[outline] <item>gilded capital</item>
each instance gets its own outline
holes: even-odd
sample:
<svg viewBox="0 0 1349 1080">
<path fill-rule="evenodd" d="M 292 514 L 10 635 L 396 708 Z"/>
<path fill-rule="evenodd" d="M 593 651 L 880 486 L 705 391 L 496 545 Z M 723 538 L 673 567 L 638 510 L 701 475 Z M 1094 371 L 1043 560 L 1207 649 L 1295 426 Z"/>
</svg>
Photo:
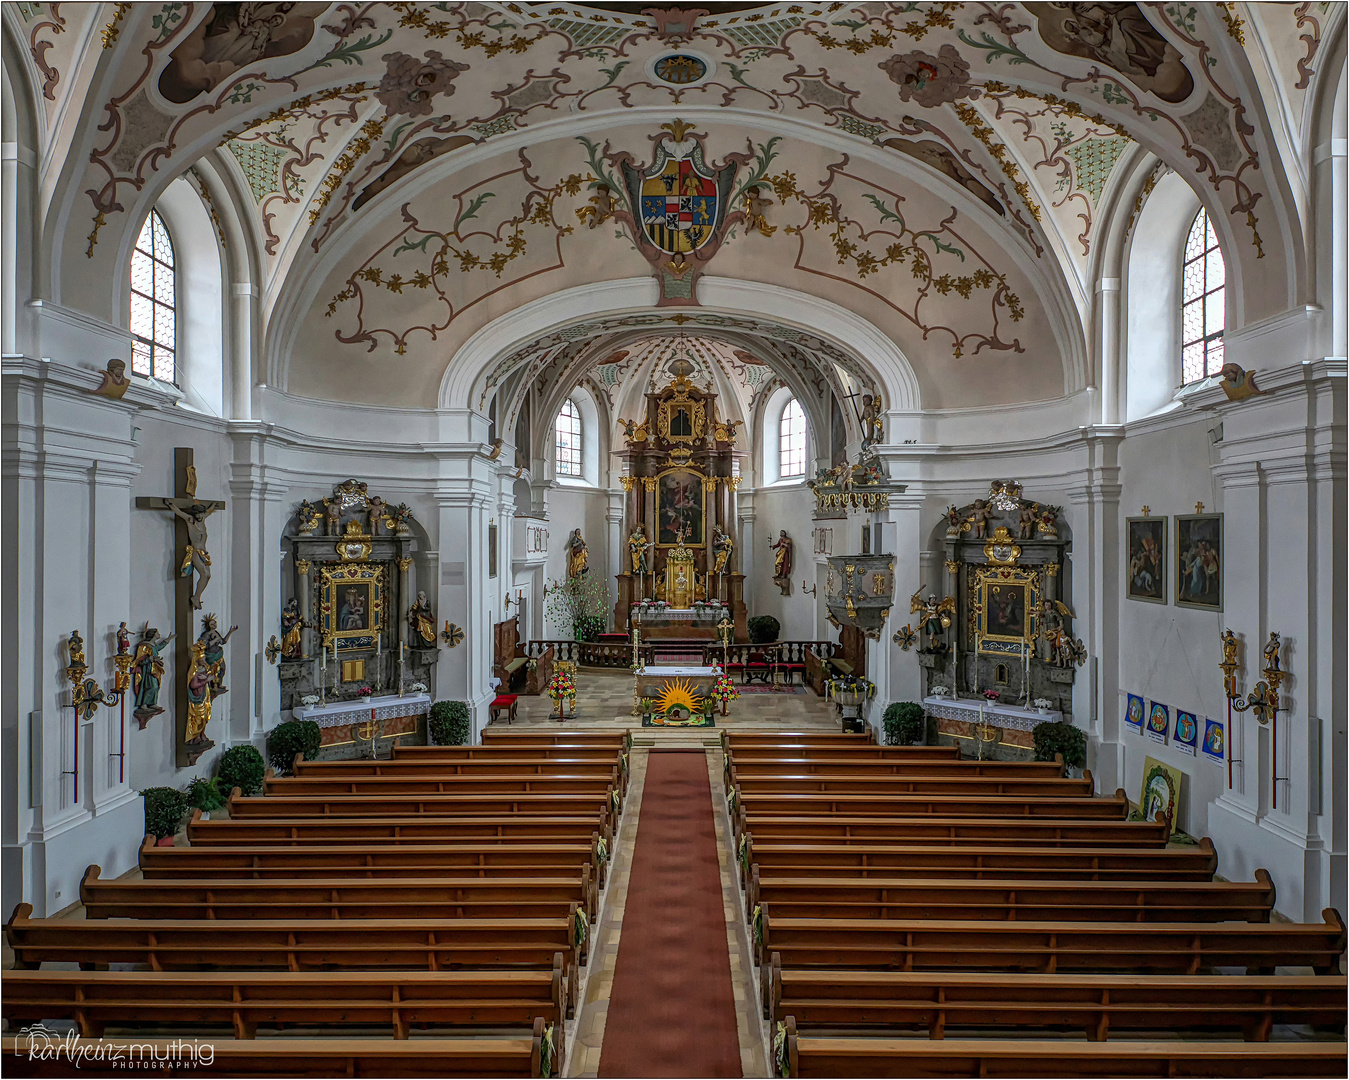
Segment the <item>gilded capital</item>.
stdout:
<svg viewBox="0 0 1349 1080">
<path fill-rule="evenodd" d="M 308 573 L 311 565 L 308 559 L 296 559 L 295 564 L 296 570 L 303 575 Z"/>
</svg>

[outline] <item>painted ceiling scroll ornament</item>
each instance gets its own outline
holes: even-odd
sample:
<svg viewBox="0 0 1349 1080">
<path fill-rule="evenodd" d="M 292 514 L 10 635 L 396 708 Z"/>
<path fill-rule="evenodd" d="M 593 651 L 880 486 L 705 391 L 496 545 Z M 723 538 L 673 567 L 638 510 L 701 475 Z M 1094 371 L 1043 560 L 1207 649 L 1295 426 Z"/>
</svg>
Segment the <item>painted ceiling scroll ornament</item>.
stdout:
<svg viewBox="0 0 1349 1080">
<path fill-rule="evenodd" d="M 1053 3 L 1026 3 L 1027 10 L 1037 17 L 1037 31 L 1041 39 L 1056 52 L 1100 63 L 1123 75 L 1140 88 L 1171 104 L 1185 101 L 1194 90 L 1194 79 L 1185 65 L 1181 54 L 1151 24 L 1140 7 L 1133 3 Z"/>
<path fill-rule="evenodd" d="M 201 22 L 171 54 L 170 62 L 159 79 L 159 91 L 166 99 L 177 104 L 189 103 L 202 94 L 213 90 L 248 65 L 274 57 L 291 55 L 303 49 L 313 37 L 316 18 L 327 9 L 327 3 L 218 3 L 213 5 L 210 16 Z"/>
</svg>

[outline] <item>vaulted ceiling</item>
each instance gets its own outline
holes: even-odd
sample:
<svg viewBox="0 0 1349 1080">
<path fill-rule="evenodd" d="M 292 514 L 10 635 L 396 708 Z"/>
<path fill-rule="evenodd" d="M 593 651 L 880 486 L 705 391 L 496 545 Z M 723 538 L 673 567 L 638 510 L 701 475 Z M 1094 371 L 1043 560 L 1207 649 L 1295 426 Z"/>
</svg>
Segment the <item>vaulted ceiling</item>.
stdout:
<svg viewBox="0 0 1349 1080">
<path fill-rule="evenodd" d="M 229 201 L 244 220 L 242 272 L 261 293 L 264 382 L 307 396 L 435 406 L 460 345 L 545 298 L 598 283 L 654 279 L 657 324 L 681 311 L 707 333 L 702 281 L 751 282 L 845 309 L 873 326 L 908 358 L 924 408 L 1052 399 L 1091 385 L 1092 296 L 1107 238 L 1128 228 L 1159 169 L 1182 172 L 1215 216 L 1247 322 L 1306 300 L 1300 241 L 1306 199 L 1305 120 L 1328 38 L 1344 15 L 1342 4 L 721 4 L 712 12 L 622 4 L 6 4 L 9 48 L 23 54 L 45 126 L 38 134 L 49 296 L 123 324 L 118 287 L 89 296 L 89 281 L 122 283 L 127 251 L 148 208 L 171 180 L 187 172 L 207 200 Z M 716 220 L 688 256 L 662 248 L 639 190 L 668 161 L 693 162 Z M 482 392 L 524 375 L 547 349 L 504 337 L 503 356 L 472 376 Z M 625 331 L 612 311 L 570 336 L 594 367 Z M 885 384 L 855 349 L 860 378 Z"/>
</svg>

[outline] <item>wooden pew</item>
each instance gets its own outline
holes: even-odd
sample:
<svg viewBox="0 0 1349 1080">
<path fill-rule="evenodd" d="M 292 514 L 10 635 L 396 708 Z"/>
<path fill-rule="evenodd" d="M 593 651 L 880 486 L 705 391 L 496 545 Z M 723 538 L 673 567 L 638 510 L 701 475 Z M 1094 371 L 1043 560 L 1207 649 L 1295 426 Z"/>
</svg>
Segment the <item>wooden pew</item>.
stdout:
<svg viewBox="0 0 1349 1080">
<path fill-rule="evenodd" d="M 576 757 L 614 759 L 628 753 L 628 733 L 577 733 L 570 742 L 566 732 L 554 732 L 526 726 L 517 730 L 508 738 L 496 738 L 497 729 L 493 728 L 493 738 L 480 745 L 441 745 L 395 744 L 392 757 L 381 762 L 440 760 L 500 760 L 512 755 L 535 757 Z"/>
<path fill-rule="evenodd" d="M 904 1038 L 799 1037 L 792 1016 L 785 1023 L 786 1075 L 793 1078 L 841 1077 L 896 1078 L 923 1077 L 1200 1077 L 1343 1076 L 1347 1047 L 1344 1042 L 1237 1043 L 1209 1041 L 1126 1041 L 1103 1042 L 971 1039 L 934 1041 Z"/>
<path fill-rule="evenodd" d="M 315 848 L 229 848 L 221 846 L 158 847 L 152 835 L 147 835 L 139 852 L 139 864 L 144 880 L 170 878 L 289 879 L 312 878 L 334 879 L 543 877 L 553 878 L 579 872 L 586 887 L 586 915 L 593 916 L 598 909 L 597 853 L 582 845 L 535 847 L 491 845 L 458 846 L 424 845 L 388 848 L 329 845 Z"/>
<path fill-rule="evenodd" d="M 352 880 L 347 878 L 240 880 L 222 879 L 99 880 L 100 867 L 91 864 L 82 880 L 80 894 L 89 918 L 204 919 L 377 919 L 550 918 L 584 911 L 588 893 L 582 874 L 544 878 L 443 879 L 439 878 Z"/>
<path fill-rule="evenodd" d="M 734 732 L 727 729 L 721 729 L 721 743 L 724 750 L 752 747 L 784 747 L 797 746 L 845 748 L 875 746 L 874 735 L 870 730 L 862 733 L 848 734 L 833 732 L 810 731 L 802 732 Z M 959 746 L 942 747 L 906 747 L 902 749 L 912 752 L 914 757 L 960 757 Z"/>
<path fill-rule="evenodd" d="M 910 795 L 1040 798 L 1066 798 L 1089 799 L 1094 795 L 1094 783 L 1089 770 L 1082 779 L 1058 777 L 1014 777 L 966 775 L 871 775 L 855 773 L 850 770 L 833 773 L 795 774 L 785 767 L 778 775 L 744 776 L 733 770 L 734 790 L 738 790 L 742 798 L 777 795 L 810 794 L 861 795 L 873 800 L 876 796 Z"/>
<path fill-rule="evenodd" d="M 765 1018 L 769 1016 L 768 997 L 774 970 L 824 967 L 882 971 L 941 970 L 1115 972 L 1162 975 L 1207 973 L 1232 967 L 1250 974 L 1274 974 L 1279 967 L 1309 967 L 1318 974 L 1338 974 L 1346 943 L 1345 923 L 1333 908 L 1323 910 L 1323 923 L 1083 923 L 1016 921 L 991 924 L 942 920 L 791 919 L 772 916 L 765 905 L 755 925 L 756 943 L 768 959 L 761 982 Z"/>
<path fill-rule="evenodd" d="M 975 776 L 1048 779 L 1061 777 L 1063 773 L 1062 761 L 1026 762 L 962 760 L 953 758 L 923 759 L 859 755 L 854 752 L 807 752 L 775 757 L 755 751 L 731 752 L 726 755 L 726 773 L 734 772 L 744 778 L 844 773 L 860 775 L 889 775 L 930 777 L 949 776 Z"/>
<path fill-rule="evenodd" d="M 209 1058 L 205 1049 L 199 1051 L 192 1040 L 172 1039 L 137 1038 L 136 1061 L 152 1061 L 155 1077 L 198 1077 L 214 1075 L 249 1077 L 300 1077 L 343 1076 L 429 1080 L 456 1078 L 559 1077 L 562 1073 L 561 1039 L 550 1053 L 556 1031 L 549 1031 L 539 1016 L 530 1031 L 515 1037 L 462 1037 L 391 1041 L 387 1039 L 293 1038 L 262 1040 L 209 1040 Z M 87 1078 L 94 1073 L 90 1063 L 102 1066 L 114 1053 L 122 1062 L 128 1059 L 127 1040 L 84 1041 L 89 1056 L 78 1061 L 52 1055 L 29 1056 L 30 1039 L 5 1037 L 1 1043 L 8 1073 L 18 1076 Z M 550 1062 L 546 1071 L 542 1065 L 546 1053 Z M 139 1071 L 135 1064 L 120 1066 Z"/>
<path fill-rule="evenodd" d="M 1147 821 L 995 817 L 982 819 L 969 817 L 883 818 L 838 815 L 809 817 L 762 815 L 747 806 L 743 819 L 758 842 L 806 842 L 843 846 L 884 844 L 925 845 L 1003 844 L 1070 847 L 1085 846 L 1166 847 L 1169 829 L 1164 821 Z"/>
<path fill-rule="evenodd" d="M 751 870 L 745 906 L 751 911 L 762 904 L 783 918 L 805 919 L 1016 920 L 1079 922 L 1101 921 L 1170 922 L 1246 921 L 1268 923 L 1276 892 L 1267 870 L 1257 869 L 1254 882 L 1146 882 L 1023 880 L 958 881 L 941 878 L 768 877 Z"/>
<path fill-rule="evenodd" d="M 192 811 L 186 830 L 191 845 L 291 845 L 350 844 L 374 842 L 391 845 L 439 844 L 460 842 L 512 844 L 591 842 L 604 838 L 612 856 L 612 836 L 609 823 L 602 810 L 586 816 L 505 816 L 333 818 L 311 817 L 289 819 L 257 817 L 203 820 L 199 811 Z"/>
<path fill-rule="evenodd" d="M 739 855 L 742 865 L 756 865 L 762 874 L 776 876 L 899 876 L 973 878 L 996 877 L 1062 877 L 1075 880 L 1211 880 L 1217 867 L 1217 855 L 1210 838 L 1203 838 L 1197 846 L 1184 848 L 1080 848 L 964 845 L 958 847 L 897 845 L 837 846 L 816 844 L 756 843 L 752 832 L 743 836 Z"/>
<path fill-rule="evenodd" d="M 604 764 L 595 766 L 579 766 L 565 774 L 535 773 L 492 775 L 465 773 L 448 773 L 436 776 L 386 774 L 378 775 L 316 776 L 306 775 L 287 777 L 266 776 L 262 794 L 269 796 L 315 796 L 344 795 L 382 797 L 394 795 L 535 795 L 604 794 L 609 791 L 617 792 L 621 801 L 623 786 L 617 765 Z"/>
<path fill-rule="evenodd" d="M 524 816 L 556 816 L 601 815 L 606 835 L 610 836 L 620 809 L 620 801 L 615 788 L 609 787 L 604 792 L 560 795 L 521 794 L 499 795 L 449 795 L 443 794 L 371 796 L 279 795 L 260 797 L 244 797 L 236 787 L 227 803 L 230 819 L 318 817 L 335 818 L 406 817 L 420 815 L 427 818 L 438 817 L 450 821 L 463 817 L 480 817 L 518 814 Z"/>
<path fill-rule="evenodd" d="M 897 795 L 817 794 L 751 794 L 742 796 L 738 787 L 731 792 L 732 818 L 737 843 L 751 813 L 755 818 L 780 817 L 825 817 L 829 816 L 901 819 L 928 817 L 1005 818 L 1068 818 L 1124 821 L 1128 813 L 1129 801 L 1122 789 L 1113 796 L 1090 797 L 945 795 L 941 794 Z"/>
<path fill-rule="evenodd" d="M 283 922 L 264 920 L 33 919 L 31 904 L 18 904 L 4 930 L 18 970 L 37 968 L 44 963 L 77 963 L 84 969 L 106 968 L 111 963 L 142 965 L 153 971 L 219 968 L 229 970 L 275 969 L 292 971 L 389 969 L 428 970 L 550 968 L 554 954 L 562 953 L 571 1005 L 577 1004 L 580 968 L 589 931 L 570 917 L 546 919 L 287 920 Z"/>
<path fill-rule="evenodd" d="M 561 1036 L 565 1023 L 566 995 L 563 959 L 559 952 L 549 970 L 402 972 L 373 971 L 351 972 L 262 972 L 14 971 L 4 978 L 3 1016 L 7 1022 L 59 1019 L 74 1020 L 82 1037 L 99 1038 L 109 1024 L 120 1027 L 150 1024 L 231 1025 L 237 1039 L 254 1039 L 258 1027 L 376 1025 L 389 1026 L 395 1039 L 407 1039 L 410 1025 L 530 1028 L 539 1016 Z"/>
<path fill-rule="evenodd" d="M 1138 975 L 963 972 L 884 972 L 816 968 L 775 970 L 771 995 L 774 1021 L 793 1015 L 799 1028 L 862 1029 L 925 1029 L 931 1039 L 942 1039 L 950 1029 L 1016 1027 L 1020 1029 L 1063 1028 L 1085 1032 L 1091 1041 L 1104 1041 L 1114 1030 L 1240 1032 L 1250 1041 L 1267 1041 L 1275 1023 L 1344 1027 L 1347 983 L 1343 976 L 1294 976 L 1176 975 L 1161 979 Z"/>
<path fill-rule="evenodd" d="M 572 729 L 552 732 L 541 726 L 529 726 L 518 728 L 507 728 L 490 725 L 481 732 L 483 745 L 525 745 L 531 742 L 575 746 L 610 747 L 624 751 L 630 749 L 632 738 L 631 731 L 618 732 Z M 399 756 L 419 756 L 443 749 L 439 747 L 419 747 L 404 746 L 396 748 Z"/>
<path fill-rule="evenodd" d="M 512 747 L 503 748 L 487 747 L 431 747 L 435 750 L 477 751 L 474 754 L 396 757 L 376 761 L 360 760 L 306 761 L 301 753 L 296 755 L 290 773 L 299 777 L 396 776 L 438 776 L 464 773 L 517 775 L 526 773 L 575 775 L 575 767 L 617 766 L 621 780 L 620 793 L 626 795 L 628 776 L 627 754 L 605 749 L 561 747 Z"/>
</svg>

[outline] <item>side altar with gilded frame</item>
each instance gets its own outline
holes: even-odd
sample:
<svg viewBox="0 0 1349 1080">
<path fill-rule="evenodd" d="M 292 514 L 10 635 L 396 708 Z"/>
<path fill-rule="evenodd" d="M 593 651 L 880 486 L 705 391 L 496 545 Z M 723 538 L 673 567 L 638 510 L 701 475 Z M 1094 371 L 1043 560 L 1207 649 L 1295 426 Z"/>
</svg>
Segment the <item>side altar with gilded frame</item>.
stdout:
<svg viewBox="0 0 1349 1080">
<path fill-rule="evenodd" d="M 737 491 L 740 481 L 735 465 L 744 452 L 736 448 L 738 422 L 718 416 L 718 395 L 693 382 L 694 364 L 679 357 L 668 364 L 669 384 L 646 395 L 644 418 L 620 421 L 627 435 L 621 480 L 625 493 L 624 532 L 627 547 L 623 573 L 618 574 L 614 627 L 630 628 L 632 607 L 644 600 L 661 601 L 680 612 L 706 604 L 729 607 L 737 639 L 747 637 L 747 613 L 743 599 L 743 574 L 738 569 Z M 715 617 L 704 620 L 644 619 L 641 632 L 644 638 L 716 638 Z"/>
</svg>

